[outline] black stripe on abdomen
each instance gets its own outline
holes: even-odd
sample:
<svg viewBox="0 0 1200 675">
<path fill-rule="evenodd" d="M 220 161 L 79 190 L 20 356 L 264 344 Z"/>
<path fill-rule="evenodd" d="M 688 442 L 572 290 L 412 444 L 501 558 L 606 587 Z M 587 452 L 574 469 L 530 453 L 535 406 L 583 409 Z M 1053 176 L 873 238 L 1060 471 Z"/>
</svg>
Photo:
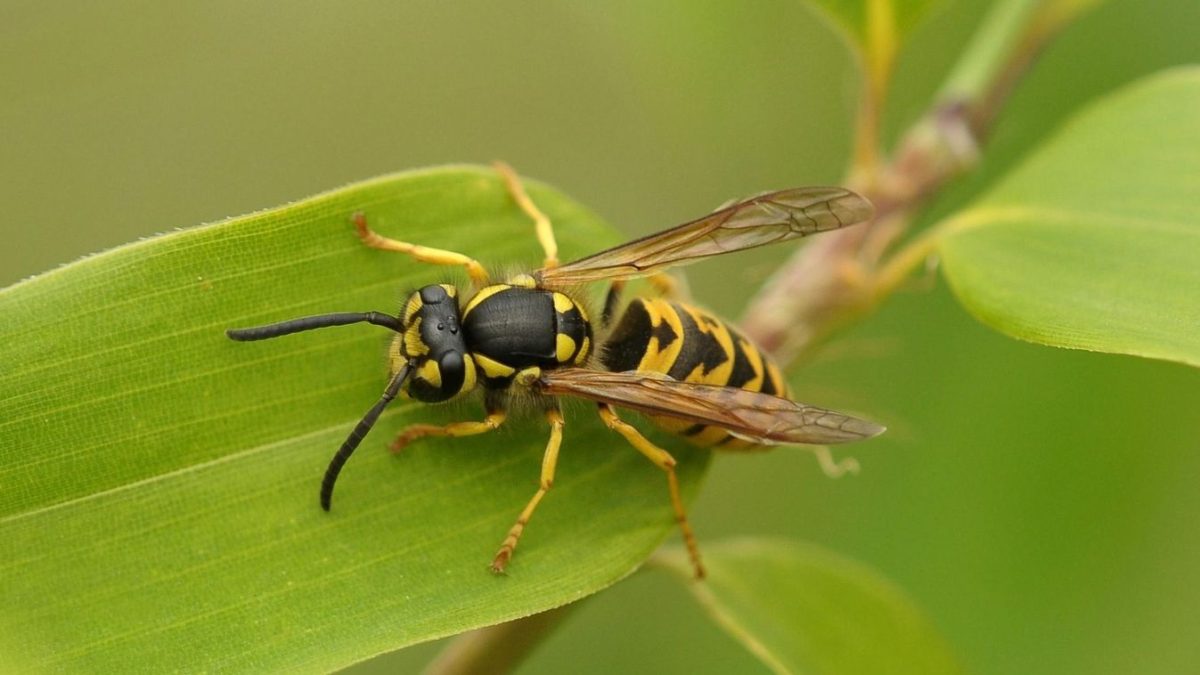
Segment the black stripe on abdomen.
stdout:
<svg viewBox="0 0 1200 675">
<path fill-rule="evenodd" d="M 678 316 L 684 333 L 682 348 L 667 374 L 672 378 L 683 381 L 700 365 L 702 374 L 708 373 L 729 360 L 729 356 L 713 334 L 702 330 L 697 326 L 691 312 L 680 306 L 672 303 L 672 307 Z"/>
<path fill-rule="evenodd" d="M 646 352 L 653 331 L 649 314 L 640 300 L 635 300 L 629 304 L 601 351 L 600 361 L 610 372 L 636 371 Z"/>
</svg>

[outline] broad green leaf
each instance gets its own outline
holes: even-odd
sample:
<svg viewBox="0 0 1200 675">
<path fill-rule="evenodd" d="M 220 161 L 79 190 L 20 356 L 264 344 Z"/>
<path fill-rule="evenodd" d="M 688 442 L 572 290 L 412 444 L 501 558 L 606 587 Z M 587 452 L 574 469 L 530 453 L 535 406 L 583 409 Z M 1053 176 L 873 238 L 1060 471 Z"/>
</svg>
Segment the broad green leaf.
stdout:
<svg viewBox="0 0 1200 675">
<path fill-rule="evenodd" d="M 682 578 L 701 604 L 720 626 L 776 673 L 805 673 L 825 675 L 856 673 L 932 675 L 962 672 L 946 643 L 915 605 L 900 589 L 870 568 L 816 546 L 783 540 L 746 538 L 707 545 L 704 550 L 708 576 L 705 583 L 691 583 L 685 553 L 675 546 L 653 558 Z"/>
<path fill-rule="evenodd" d="M 979 202 L 942 225 L 946 233 L 939 245 L 948 279 L 961 301 L 978 319 L 1014 337 L 1055 346 L 1137 355 L 1200 365 L 1200 162 L 1200 68 L 1185 68 L 1149 77 L 1087 108 Z"/>
<path fill-rule="evenodd" d="M 74 263 L 0 291 L 0 618 L 0 670 L 12 671 L 327 671 L 388 650 L 562 605 L 599 590 L 630 573 L 674 527 L 663 474 L 596 421 L 592 406 L 570 407 L 557 480 L 530 525 L 505 578 L 492 575 L 486 566 L 517 514 L 536 489 L 547 429 L 539 414 L 518 418 L 490 437 L 423 441 L 394 458 L 385 449 L 386 440 L 408 422 L 480 418 L 479 402 L 432 407 L 396 402 L 343 471 L 331 514 L 317 503 L 319 481 L 332 452 L 384 389 L 387 330 L 361 324 L 248 344 L 226 340 L 223 329 L 330 311 L 394 310 L 412 288 L 466 275 L 364 247 L 355 239 L 348 217 L 362 209 L 381 233 L 472 254 L 500 272 L 535 267 L 542 258 L 531 227 L 490 170 L 458 166 L 383 177 L 272 210 L 145 240 Z M 617 234 L 588 212 L 547 187 L 533 184 L 530 194 L 555 221 L 564 259 L 616 242 Z M 707 454 L 678 448 L 686 492 L 693 492 L 706 464 Z"/>
</svg>

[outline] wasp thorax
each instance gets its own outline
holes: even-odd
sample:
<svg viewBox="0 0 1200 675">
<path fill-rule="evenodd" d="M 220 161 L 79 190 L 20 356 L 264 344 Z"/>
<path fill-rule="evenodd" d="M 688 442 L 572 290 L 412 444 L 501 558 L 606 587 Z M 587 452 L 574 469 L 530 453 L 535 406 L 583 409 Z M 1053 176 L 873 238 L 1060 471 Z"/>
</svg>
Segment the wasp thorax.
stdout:
<svg viewBox="0 0 1200 675">
<path fill-rule="evenodd" d="M 461 324 L 456 289 L 449 284 L 427 285 L 411 295 L 405 305 L 402 320 L 405 330 L 400 339 L 399 352 L 404 359 L 412 364 L 413 372 L 405 388 L 413 398 L 428 402 L 443 401 L 474 388 L 476 380 L 474 362 L 467 353 Z"/>
</svg>

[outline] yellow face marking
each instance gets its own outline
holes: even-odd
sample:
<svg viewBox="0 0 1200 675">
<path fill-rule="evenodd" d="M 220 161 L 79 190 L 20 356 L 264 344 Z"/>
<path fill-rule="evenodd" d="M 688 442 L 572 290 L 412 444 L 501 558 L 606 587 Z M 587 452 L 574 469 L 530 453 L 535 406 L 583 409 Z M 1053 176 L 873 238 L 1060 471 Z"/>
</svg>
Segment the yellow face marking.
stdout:
<svg viewBox="0 0 1200 675">
<path fill-rule="evenodd" d="M 389 344 L 388 353 L 388 359 L 390 374 L 393 375 L 399 371 L 401 367 L 407 360 L 402 354 L 404 337 L 400 335 L 396 335 Z"/>
<path fill-rule="evenodd" d="M 439 284 L 446 292 L 450 298 L 457 298 L 457 289 L 455 286 L 448 284 Z"/>
<path fill-rule="evenodd" d="M 557 292 L 553 293 L 553 302 L 556 311 L 560 313 L 567 313 L 576 305 L 569 297 L 564 294 Z"/>
<path fill-rule="evenodd" d="M 516 372 L 514 368 L 501 363 L 484 355 L 476 353 L 472 355 L 477 366 L 482 369 L 485 375 L 490 378 L 502 378 L 510 376 Z"/>
<path fill-rule="evenodd" d="M 471 298 L 468 302 L 462 313 L 462 317 L 464 320 L 469 313 L 485 300 L 495 294 L 512 287 L 510 284 L 495 284 L 482 289 Z"/>
<path fill-rule="evenodd" d="M 422 307 L 423 303 L 419 293 L 414 293 L 409 299 L 406 304 L 402 316 L 402 323 L 407 326 L 410 323 L 417 312 Z"/>
<path fill-rule="evenodd" d="M 590 353 L 591 346 L 590 342 L 590 338 L 585 335 L 582 341 L 580 349 L 575 359 L 575 365 L 582 365 L 586 360 Z"/>
<path fill-rule="evenodd" d="M 442 379 L 438 363 L 430 359 L 425 361 L 417 371 L 416 375 L 418 378 L 427 382 L 434 387 L 440 387 L 442 383 Z"/>
<path fill-rule="evenodd" d="M 566 363 L 570 361 L 576 350 L 576 344 L 573 338 L 568 335 L 559 332 L 556 337 L 556 358 L 559 363 Z"/>
<path fill-rule="evenodd" d="M 422 339 L 420 334 L 421 318 L 417 318 L 409 327 L 405 332 L 403 338 L 403 355 L 410 357 L 421 356 L 429 353 L 429 346 Z"/>
</svg>

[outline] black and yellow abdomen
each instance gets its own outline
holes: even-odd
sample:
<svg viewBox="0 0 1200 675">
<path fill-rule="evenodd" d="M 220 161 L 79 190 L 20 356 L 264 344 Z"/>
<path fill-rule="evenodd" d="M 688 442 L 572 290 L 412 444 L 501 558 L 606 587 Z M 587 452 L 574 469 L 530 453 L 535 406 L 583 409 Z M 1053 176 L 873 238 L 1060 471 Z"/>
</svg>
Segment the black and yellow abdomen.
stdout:
<svg viewBox="0 0 1200 675">
<path fill-rule="evenodd" d="M 592 347 L 592 329 L 586 313 L 580 305 L 564 293 L 512 284 L 495 284 L 482 289 L 469 300 L 463 310 L 462 319 L 467 348 L 478 368 L 482 384 L 491 390 L 509 387 L 516 372 L 531 367 L 547 369 L 566 365 L 580 366 L 586 362 Z"/>
<path fill-rule="evenodd" d="M 732 387 L 784 397 L 788 396 L 786 384 L 778 367 L 769 356 L 721 319 L 703 310 L 689 305 L 652 298 L 637 298 L 628 305 L 603 347 L 600 359 L 606 369 L 614 372 L 633 371 L 661 373 L 680 381 Z M 653 417 L 654 421 L 666 430 L 677 433 L 700 446 L 719 445 L 724 448 L 745 448 L 753 445 L 713 426 L 684 423 L 669 418 Z"/>
</svg>

